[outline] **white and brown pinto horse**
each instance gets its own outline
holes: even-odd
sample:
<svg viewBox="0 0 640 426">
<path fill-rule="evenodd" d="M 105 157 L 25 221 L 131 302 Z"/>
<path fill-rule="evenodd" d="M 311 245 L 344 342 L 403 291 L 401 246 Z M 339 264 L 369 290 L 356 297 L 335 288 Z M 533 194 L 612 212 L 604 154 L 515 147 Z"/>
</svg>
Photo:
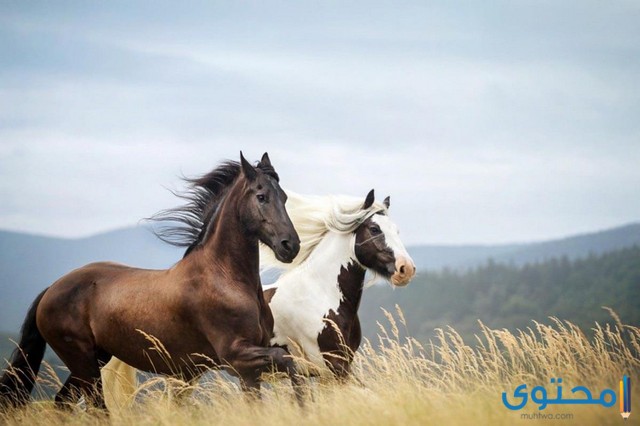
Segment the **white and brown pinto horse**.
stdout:
<svg viewBox="0 0 640 426">
<path fill-rule="evenodd" d="M 342 197 L 306 197 L 289 192 L 287 210 L 301 237 L 301 254 L 289 265 L 284 265 L 263 247 L 261 251 L 261 266 L 279 266 L 286 270 L 273 285 L 264 287 L 265 296 L 274 316 L 274 335 L 271 344 L 286 347 L 291 353 L 304 358 L 319 369 L 328 368 L 339 378 L 344 378 L 348 373 L 354 355 L 362 340 L 358 311 L 365 282 L 365 271 L 370 271 L 389 280 L 393 286 L 406 286 L 414 276 L 417 269 L 399 237 L 398 229 L 388 216 L 389 196 L 382 204 L 374 203 L 373 189 L 364 200 Z"/>
</svg>

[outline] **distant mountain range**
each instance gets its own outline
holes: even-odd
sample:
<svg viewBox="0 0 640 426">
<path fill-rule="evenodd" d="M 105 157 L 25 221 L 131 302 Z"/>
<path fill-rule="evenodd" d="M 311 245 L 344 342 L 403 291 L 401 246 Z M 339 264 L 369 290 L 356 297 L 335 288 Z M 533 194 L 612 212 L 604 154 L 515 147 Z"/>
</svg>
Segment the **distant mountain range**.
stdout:
<svg viewBox="0 0 640 426">
<path fill-rule="evenodd" d="M 27 310 L 36 295 L 43 289 L 68 272 L 91 262 L 109 260 L 146 268 L 168 268 L 181 258 L 183 250 L 164 243 L 156 238 L 148 227 L 138 226 L 113 231 L 81 239 L 70 239 L 46 237 L 0 230 L 0 331 L 16 332 L 21 325 Z"/>
<path fill-rule="evenodd" d="M 457 246 L 435 245 L 424 245 L 411 247 L 409 251 L 418 267 L 429 270 L 438 270 L 443 268 L 462 269 L 479 266 L 491 259 L 498 263 L 504 263 L 519 266 L 529 263 L 541 262 L 549 259 L 567 257 L 568 261 L 593 255 L 597 255 L 634 246 L 640 246 L 640 224 L 636 223 L 596 232 L 578 235 L 544 242 L 500 245 L 461 245 Z"/>
<path fill-rule="evenodd" d="M 22 323 L 28 307 L 37 294 L 60 277 L 73 269 L 94 261 L 109 260 L 147 268 L 168 268 L 181 258 L 183 250 L 163 243 L 154 236 L 150 229 L 144 226 L 137 226 L 79 239 L 69 239 L 45 237 L 0 230 L 0 331 L 16 332 Z M 613 229 L 556 240 L 538 243 L 485 246 L 417 246 L 409 248 L 419 271 L 447 269 L 463 270 L 485 264 L 490 258 L 496 262 L 517 265 L 542 261 L 546 259 L 565 257 L 570 260 L 640 245 L 640 224 L 632 224 Z"/>
</svg>

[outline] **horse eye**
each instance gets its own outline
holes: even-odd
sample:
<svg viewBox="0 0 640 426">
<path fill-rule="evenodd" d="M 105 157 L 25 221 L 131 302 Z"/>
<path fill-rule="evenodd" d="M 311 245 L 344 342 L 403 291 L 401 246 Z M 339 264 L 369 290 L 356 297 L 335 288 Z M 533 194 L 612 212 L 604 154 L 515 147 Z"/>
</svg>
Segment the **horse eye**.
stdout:
<svg viewBox="0 0 640 426">
<path fill-rule="evenodd" d="M 257 198 L 260 203 L 264 203 L 266 200 L 266 198 L 264 194 L 257 194 Z"/>
<path fill-rule="evenodd" d="M 381 233 L 381 229 L 377 226 L 374 226 L 370 228 L 371 233 L 375 235 L 379 234 Z"/>
</svg>

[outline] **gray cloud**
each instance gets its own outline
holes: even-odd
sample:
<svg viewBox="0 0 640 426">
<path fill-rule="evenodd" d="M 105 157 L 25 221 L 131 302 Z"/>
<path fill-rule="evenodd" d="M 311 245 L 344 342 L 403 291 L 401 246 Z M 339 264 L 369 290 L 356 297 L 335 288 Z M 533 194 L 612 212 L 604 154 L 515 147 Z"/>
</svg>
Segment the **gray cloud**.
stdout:
<svg viewBox="0 0 640 426">
<path fill-rule="evenodd" d="M 163 187 L 180 188 L 179 175 L 205 173 L 223 158 L 237 158 L 240 148 L 253 158 L 268 150 L 286 186 L 300 192 L 363 194 L 374 186 L 379 196 L 392 194 L 392 212 L 407 242 L 489 242 L 540 239 L 636 221 L 640 214 L 637 190 L 640 185 L 640 28 L 640 9 L 633 1 L 614 5 L 580 1 L 558 4 L 554 2 L 425 5 L 421 2 L 385 6 L 366 3 L 217 4 L 206 2 L 177 6 L 148 3 L 4 3 L 0 8 L 0 200 L 0 227 L 76 237 L 132 223 L 177 202 Z"/>
</svg>

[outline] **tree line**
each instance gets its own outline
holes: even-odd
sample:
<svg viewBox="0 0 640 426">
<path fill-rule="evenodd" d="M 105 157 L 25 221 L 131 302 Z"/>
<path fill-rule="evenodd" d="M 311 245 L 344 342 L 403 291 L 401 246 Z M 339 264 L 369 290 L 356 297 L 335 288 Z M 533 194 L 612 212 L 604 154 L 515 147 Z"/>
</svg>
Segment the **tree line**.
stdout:
<svg viewBox="0 0 640 426">
<path fill-rule="evenodd" d="M 407 287 L 390 291 L 388 287 L 376 286 L 364 292 L 361 320 L 365 336 L 372 338 L 379 331 L 375 321 L 386 322 L 379 306 L 392 311 L 397 303 L 402 309 L 407 320 L 409 334 L 421 340 L 427 340 L 433 336 L 433 328 L 451 325 L 467 339 L 478 332 L 478 320 L 493 328 L 523 329 L 534 325 L 532 321 L 548 322 L 548 317 L 552 316 L 571 321 L 585 330 L 592 328 L 595 321 L 602 323 L 614 323 L 612 315 L 601 307 L 605 306 L 614 310 L 625 324 L 640 325 L 640 247 L 636 246 L 599 255 L 592 255 L 572 261 L 566 257 L 554 258 L 521 266 L 500 263 L 490 260 L 481 266 L 465 270 L 444 269 L 439 271 L 422 273 Z"/>
</svg>

